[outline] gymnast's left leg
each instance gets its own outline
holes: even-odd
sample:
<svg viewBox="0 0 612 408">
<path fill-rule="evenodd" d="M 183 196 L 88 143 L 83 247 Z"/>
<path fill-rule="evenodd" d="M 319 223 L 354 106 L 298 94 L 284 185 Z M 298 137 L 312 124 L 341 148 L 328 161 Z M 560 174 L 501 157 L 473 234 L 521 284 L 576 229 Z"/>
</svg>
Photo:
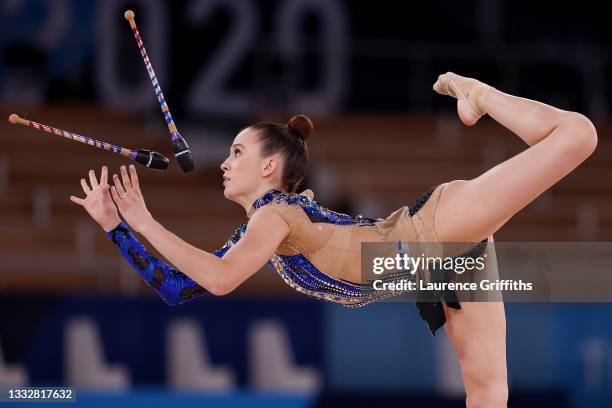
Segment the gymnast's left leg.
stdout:
<svg viewBox="0 0 612 408">
<path fill-rule="evenodd" d="M 444 327 L 453 345 L 459 361 L 466 392 L 466 407 L 471 408 L 478 408 L 482 407 L 491 408 L 507 407 L 508 393 L 506 355 L 506 323 L 504 306 L 503 302 L 461 302 L 461 310 L 449 308 L 444 304 L 445 314 L 447 320 Z"/>
</svg>

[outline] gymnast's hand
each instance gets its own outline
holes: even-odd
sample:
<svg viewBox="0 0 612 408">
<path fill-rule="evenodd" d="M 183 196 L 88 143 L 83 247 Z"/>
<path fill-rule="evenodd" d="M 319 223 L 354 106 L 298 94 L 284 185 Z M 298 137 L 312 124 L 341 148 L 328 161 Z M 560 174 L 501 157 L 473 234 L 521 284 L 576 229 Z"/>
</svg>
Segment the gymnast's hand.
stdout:
<svg viewBox="0 0 612 408">
<path fill-rule="evenodd" d="M 70 196 L 70 200 L 83 207 L 96 222 L 107 232 L 115 228 L 121 221 L 116 208 L 109 194 L 108 173 L 107 166 L 102 166 L 99 183 L 96 177 L 94 170 L 89 170 L 89 177 L 91 188 L 83 177 L 80 181 L 86 196 L 85 198 L 79 198 L 74 196 Z"/>
<path fill-rule="evenodd" d="M 121 166 L 121 181 L 115 173 L 113 177 L 114 186 L 111 187 L 111 195 L 121 214 L 127 223 L 137 232 L 141 232 L 144 225 L 148 222 L 152 220 L 152 216 L 146 206 L 139 187 L 138 177 L 134 165 L 129 165 L 129 176 L 125 166 Z"/>
</svg>

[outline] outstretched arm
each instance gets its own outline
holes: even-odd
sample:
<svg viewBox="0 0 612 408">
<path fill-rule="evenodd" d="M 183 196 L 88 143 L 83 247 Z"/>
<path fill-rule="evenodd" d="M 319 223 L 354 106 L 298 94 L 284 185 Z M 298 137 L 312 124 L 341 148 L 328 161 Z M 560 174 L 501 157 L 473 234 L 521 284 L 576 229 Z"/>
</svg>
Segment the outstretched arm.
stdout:
<svg viewBox="0 0 612 408">
<path fill-rule="evenodd" d="M 103 167 L 99 184 L 94 172 L 90 171 L 91 189 L 84 180 L 80 180 L 87 197 L 83 199 L 72 196 L 71 200 L 85 208 L 92 217 L 101 225 L 129 262 L 162 297 L 170 304 L 177 304 L 205 291 L 218 295 L 229 293 L 262 267 L 270 258 L 289 232 L 289 227 L 279 215 L 269 212 L 257 212 L 252 217 L 247 231 L 244 225 L 237 229 L 227 243 L 213 254 L 201 250 L 185 242 L 155 221 L 146 208 L 139 186 L 135 168 L 130 166 L 131 180 L 123 166 L 121 170 L 123 184 L 115 177 L 115 185 L 112 190 L 113 197 L 128 224 L 122 222 L 117 213 L 117 209 L 111 199 L 107 182 L 107 168 Z M 146 237 L 161 254 L 169 260 L 175 267 L 164 262 L 151 255 L 132 233 L 127 224 Z"/>
<path fill-rule="evenodd" d="M 207 290 L 188 276 L 176 268 L 152 255 L 136 237 L 127 224 L 123 221 L 106 234 L 118 248 L 123 256 L 133 268 L 144 278 L 145 282 L 155 289 L 168 305 L 178 305 L 207 292 Z M 224 246 L 214 252 L 214 256 L 221 257 L 241 238 L 245 230 L 244 224 L 237 229 Z"/>
<path fill-rule="evenodd" d="M 153 218 L 147 209 L 140 188 L 135 166 L 129 166 L 129 174 L 122 165 L 121 172 L 121 180 L 115 175 L 111 195 L 121 214 L 128 224 L 147 239 L 163 256 L 197 283 L 216 295 L 223 295 L 230 292 L 266 264 L 281 243 L 289 233 L 289 226 L 279 215 L 257 212 L 251 217 L 248 228 L 241 239 L 221 257 L 196 248 L 169 231 Z"/>
</svg>

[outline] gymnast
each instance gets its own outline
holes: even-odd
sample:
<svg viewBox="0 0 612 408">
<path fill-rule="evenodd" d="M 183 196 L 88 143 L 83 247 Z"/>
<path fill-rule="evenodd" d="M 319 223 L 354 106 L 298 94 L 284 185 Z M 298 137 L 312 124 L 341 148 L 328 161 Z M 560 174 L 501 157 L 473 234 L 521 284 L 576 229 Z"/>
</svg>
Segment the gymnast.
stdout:
<svg viewBox="0 0 612 408">
<path fill-rule="evenodd" d="M 225 198 L 240 204 L 245 210 L 247 222 L 236 229 L 224 246 L 213 253 L 203 251 L 182 240 L 155 220 L 146 207 L 134 166 L 121 167 L 120 176 L 114 175 L 111 188 L 106 166 L 102 168 L 99 180 L 91 169 L 88 183 L 80 179 L 86 198 L 69 197 L 72 201 L 84 207 L 92 218 L 98 222 L 134 269 L 172 306 L 207 292 L 217 295 L 228 294 L 269 262 L 288 285 L 305 294 L 349 306 L 359 306 L 379 300 L 386 295 L 362 281 L 360 259 L 361 242 L 457 242 L 482 243 L 493 242 L 493 234 L 515 214 L 568 174 L 593 153 L 597 144 L 597 133 L 591 121 L 580 113 L 563 110 L 535 101 L 510 95 L 480 81 L 449 72 L 440 76 L 433 87 L 436 92 L 456 98 L 459 119 L 470 127 L 486 114 L 521 138 L 529 147 L 473 179 L 450 181 L 433 186 L 411 205 L 400 208 L 385 218 L 353 217 L 326 209 L 314 200 L 312 191 L 295 193 L 307 170 L 308 158 L 307 141 L 313 131 L 313 123 L 304 115 L 293 116 L 287 124 L 257 123 L 244 129 L 235 137 L 227 158 L 221 165 Z M 432 334 L 443 325 L 459 358 L 468 407 L 505 407 L 508 399 L 504 302 L 458 302 L 444 294 L 437 302 L 421 302 L 417 305 Z M 153 257 L 136 238 L 132 231 L 142 234 L 172 265 Z"/>
</svg>

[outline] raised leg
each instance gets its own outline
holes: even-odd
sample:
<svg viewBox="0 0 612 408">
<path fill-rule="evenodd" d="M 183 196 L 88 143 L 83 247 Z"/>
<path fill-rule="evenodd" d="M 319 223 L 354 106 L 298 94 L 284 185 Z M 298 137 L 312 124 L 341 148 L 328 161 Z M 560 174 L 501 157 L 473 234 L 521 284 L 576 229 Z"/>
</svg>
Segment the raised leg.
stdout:
<svg viewBox="0 0 612 408">
<path fill-rule="evenodd" d="M 437 234 L 441 241 L 456 241 L 471 242 L 478 241 L 495 233 L 507 220 L 572 171 L 593 152 L 597 144 L 597 133 L 591 121 L 582 114 L 566 111 L 535 101 L 510 95 L 489 87 L 479 86 L 480 82 L 474 79 L 454 76 L 455 82 L 477 110 L 485 112 L 525 141 L 530 147 L 471 180 L 455 180 L 448 183 L 441 195 L 434 224 Z M 478 85 L 479 93 L 471 90 Z"/>
</svg>

